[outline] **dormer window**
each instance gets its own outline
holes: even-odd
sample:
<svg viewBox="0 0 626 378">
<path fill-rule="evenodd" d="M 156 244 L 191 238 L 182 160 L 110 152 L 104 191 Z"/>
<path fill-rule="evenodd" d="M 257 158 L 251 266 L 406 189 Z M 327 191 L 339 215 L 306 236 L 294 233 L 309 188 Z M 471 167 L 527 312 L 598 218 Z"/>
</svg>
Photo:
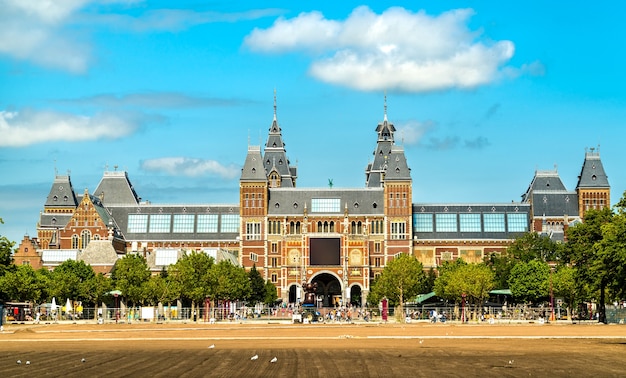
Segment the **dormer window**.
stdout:
<svg viewBox="0 0 626 378">
<path fill-rule="evenodd" d="M 55 203 L 58 199 L 58 198 L 55 194 L 55 196 L 53 196 L 53 200 Z"/>
</svg>

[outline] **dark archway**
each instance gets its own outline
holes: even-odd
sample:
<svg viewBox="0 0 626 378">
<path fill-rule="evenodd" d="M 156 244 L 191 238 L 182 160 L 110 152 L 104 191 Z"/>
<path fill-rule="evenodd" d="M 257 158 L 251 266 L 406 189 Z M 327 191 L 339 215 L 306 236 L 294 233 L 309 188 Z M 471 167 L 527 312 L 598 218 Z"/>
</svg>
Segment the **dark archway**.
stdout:
<svg viewBox="0 0 626 378">
<path fill-rule="evenodd" d="M 322 298 L 321 305 L 324 307 L 332 307 L 339 306 L 341 303 L 342 294 L 340 281 L 334 276 L 328 273 L 321 273 L 313 278 L 310 283 L 317 283 L 317 288 L 316 295 L 318 298 Z"/>
<path fill-rule="evenodd" d="M 358 285 L 353 285 L 350 289 L 350 302 L 353 306 L 357 306 L 360 307 L 362 303 L 362 294 L 361 287 Z"/>
<path fill-rule="evenodd" d="M 289 296 L 288 303 L 296 303 L 298 298 L 297 299 L 297 294 L 298 286 L 296 285 L 291 285 L 289 288 Z"/>
</svg>

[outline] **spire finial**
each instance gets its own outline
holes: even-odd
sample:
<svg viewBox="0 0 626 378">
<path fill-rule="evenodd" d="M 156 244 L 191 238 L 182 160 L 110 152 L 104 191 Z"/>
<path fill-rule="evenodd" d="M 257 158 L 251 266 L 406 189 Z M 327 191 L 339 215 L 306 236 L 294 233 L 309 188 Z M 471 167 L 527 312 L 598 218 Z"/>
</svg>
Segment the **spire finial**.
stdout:
<svg viewBox="0 0 626 378">
<path fill-rule="evenodd" d="M 384 92 L 384 121 L 387 121 L 387 98 L 386 89 Z"/>
<path fill-rule="evenodd" d="M 274 90 L 274 120 L 276 120 L 277 116 L 277 105 L 276 92 L 277 92 L 275 87 Z"/>
</svg>

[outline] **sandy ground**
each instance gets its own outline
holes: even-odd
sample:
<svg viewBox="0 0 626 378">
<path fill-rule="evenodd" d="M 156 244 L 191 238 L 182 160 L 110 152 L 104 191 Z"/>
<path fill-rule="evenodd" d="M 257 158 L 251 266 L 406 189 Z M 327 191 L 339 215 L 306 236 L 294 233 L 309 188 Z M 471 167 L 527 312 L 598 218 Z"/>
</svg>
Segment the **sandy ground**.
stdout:
<svg viewBox="0 0 626 378">
<path fill-rule="evenodd" d="M 253 324 L 145 324 L 65 324 L 5 325 L 5 332 L 0 333 L 0 377 L 307 377 L 450 377 L 496 376 L 501 377 L 537 376 L 542 377 L 626 377 L 626 325 L 577 324 L 475 325 L 417 323 L 413 324 L 300 324 L 292 325 L 258 322 Z M 276 356 L 277 362 L 270 362 Z"/>
</svg>

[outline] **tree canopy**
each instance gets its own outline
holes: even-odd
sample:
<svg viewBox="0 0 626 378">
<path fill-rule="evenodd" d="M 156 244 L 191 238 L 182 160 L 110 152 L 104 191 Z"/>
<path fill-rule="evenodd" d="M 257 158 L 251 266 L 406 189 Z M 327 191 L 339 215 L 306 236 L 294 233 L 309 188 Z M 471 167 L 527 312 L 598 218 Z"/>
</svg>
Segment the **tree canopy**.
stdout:
<svg viewBox="0 0 626 378">
<path fill-rule="evenodd" d="M 416 296 L 422 292 L 426 286 L 426 276 L 423 270 L 422 264 L 413 256 L 406 254 L 400 254 L 387 264 L 380 275 L 371 286 L 371 290 L 368 298 L 368 302 L 373 303 L 378 303 L 384 296 L 388 299 L 390 304 L 394 306 L 401 305 L 408 299 Z"/>
</svg>

